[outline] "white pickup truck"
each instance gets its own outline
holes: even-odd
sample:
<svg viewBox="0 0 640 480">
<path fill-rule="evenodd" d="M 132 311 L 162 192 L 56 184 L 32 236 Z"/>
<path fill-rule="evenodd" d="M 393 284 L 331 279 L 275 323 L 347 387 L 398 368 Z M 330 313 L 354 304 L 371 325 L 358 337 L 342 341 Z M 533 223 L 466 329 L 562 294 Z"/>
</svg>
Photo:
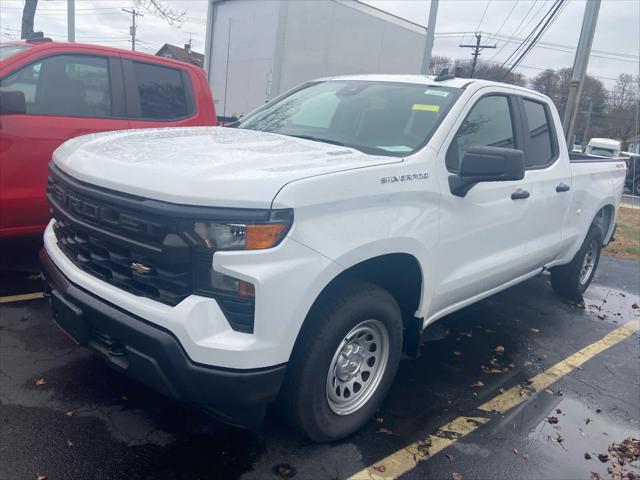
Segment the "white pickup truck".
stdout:
<svg viewBox="0 0 640 480">
<path fill-rule="evenodd" d="M 548 98 L 528 89 L 484 81 L 441 77 L 375 75 L 332 78 L 307 83 L 286 93 L 247 116 L 234 128 L 178 128 L 100 133 L 69 140 L 54 153 L 48 190 L 53 217 L 46 231 L 40 256 L 56 321 L 74 340 L 99 352 L 112 366 L 172 397 L 200 405 L 231 424 L 247 427 L 259 426 L 268 404 L 276 402 L 294 427 L 315 441 L 335 440 L 351 434 L 370 419 L 392 385 L 401 355 L 416 356 L 424 329 L 446 315 L 549 269 L 553 288 L 563 295 L 578 296 L 590 285 L 602 248 L 612 237 L 625 174 L 623 161 L 585 157 L 570 162 L 556 110 Z"/>
</svg>

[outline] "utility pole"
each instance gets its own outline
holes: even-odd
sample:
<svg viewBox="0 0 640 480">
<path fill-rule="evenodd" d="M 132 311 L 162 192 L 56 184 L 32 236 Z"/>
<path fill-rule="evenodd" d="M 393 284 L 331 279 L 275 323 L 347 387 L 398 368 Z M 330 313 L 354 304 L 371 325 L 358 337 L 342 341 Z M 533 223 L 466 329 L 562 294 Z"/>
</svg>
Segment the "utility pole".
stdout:
<svg viewBox="0 0 640 480">
<path fill-rule="evenodd" d="M 424 54 L 421 72 L 424 75 L 428 75 L 430 67 L 434 40 L 435 28 L 438 6 L 439 0 L 431 0 L 429 14 L 428 23 L 425 40 Z"/>
<path fill-rule="evenodd" d="M 475 71 L 477 63 L 478 56 L 480 56 L 482 50 L 486 48 L 494 49 L 497 48 L 497 45 L 481 45 L 481 34 L 477 33 L 475 34 L 476 40 L 476 44 L 463 44 L 459 45 L 460 47 L 469 48 L 473 50 L 472 54 L 473 58 L 472 68 L 470 77 L 473 78 Z"/>
<path fill-rule="evenodd" d="M 75 42 L 75 0 L 67 0 L 67 12 L 68 34 L 68 42 Z"/>
<path fill-rule="evenodd" d="M 136 28 L 137 30 L 136 21 L 136 17 L 141 16 L 145 16 L 143 15 L 138 12 L 133 8 L 130 10 L 123 8 L 121 10 L 132 15 L 132 24 L 130 27 L 130 33 L 132 40 L 131 39 L 132 45 L 132 51 L 135 51 L 136 41 Z"/>
<path fill-rule="evenodd" d="M 580 98 L 582 91 L 597 21 L 601 0 L 590 0 L 586 2 L 582 26 L 579 40 L 574 61 L 569 93 L 563 119 L 563 127 L 566 137 L 566 142 L 570 147 L 573 137 Z"/>
<path fill-rule="evenodd" d="M 586 121 L 585 128 L 583 136 L 583 143 L 587 143 L 589 139 L 588 138 L 591 120 L 593 105 L 593 99 L 589 98 L 589 104 L 588 108 Z"/>
</svg>

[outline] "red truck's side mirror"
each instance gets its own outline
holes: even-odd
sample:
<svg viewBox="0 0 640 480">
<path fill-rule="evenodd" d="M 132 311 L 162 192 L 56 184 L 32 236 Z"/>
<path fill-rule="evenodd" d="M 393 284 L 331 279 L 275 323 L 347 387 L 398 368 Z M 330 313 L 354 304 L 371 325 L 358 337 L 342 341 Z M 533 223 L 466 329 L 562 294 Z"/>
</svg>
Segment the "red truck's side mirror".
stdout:
<svg viewBox="0 0 640 480">
<path fill-rule="evenodd" d="M 26 102 L 24 93 L 20 91 L 0 89 L 0 115 L 19 114 L 24 114 L 27 112 L 26 107 Z"/>
</svg>

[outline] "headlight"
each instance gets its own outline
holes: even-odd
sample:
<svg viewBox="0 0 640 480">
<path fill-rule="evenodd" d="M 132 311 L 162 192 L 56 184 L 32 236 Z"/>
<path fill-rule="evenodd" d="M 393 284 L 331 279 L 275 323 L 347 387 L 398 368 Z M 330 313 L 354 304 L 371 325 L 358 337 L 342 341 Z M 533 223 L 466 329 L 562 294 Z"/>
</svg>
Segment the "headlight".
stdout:
<svg viewBox="0 0 640 480">
<path fill-rule="evenodd" d="M 281 241 L 288 231 L 290 224 L 286 223 L 246 224 L 232 224 L 200 222 L 195 222 L 195 232 L 206 244 L 209 249 L 216 250 L 253 250 L 270 248 L 276 245 Z"/>
</svg>

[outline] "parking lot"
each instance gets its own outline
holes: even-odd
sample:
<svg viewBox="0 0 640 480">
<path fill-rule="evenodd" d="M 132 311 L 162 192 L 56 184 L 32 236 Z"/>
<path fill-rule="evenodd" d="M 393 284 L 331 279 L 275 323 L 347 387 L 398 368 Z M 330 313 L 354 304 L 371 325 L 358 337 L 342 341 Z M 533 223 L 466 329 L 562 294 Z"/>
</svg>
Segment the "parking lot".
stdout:
<svg viewBox="0 0 640 480">
<path fill-rule="evenodd" d="M 392 391 L 379 412 L 360 433 L 344 441 L 320 446 L 301 439 L 272 410 L 260 432 L 246 432 L 224 426 L 196 409 L 173 402 L 118 374 L 88 351 L 74 345 L 52 322 L 47 299 L 37 298 L 40 290 L 35 253 L 38 241 L 3 244 L 0 284 L 0 379 L 0 442 L 2 479 L 127 479 L 308 478 L 312 479 L 389 478 L 634 478 L 640 474 L 638 461 L 622 465 L 615 459 L 621 442 L 630 437 L 639 438 L 640 405 L 640 345 L 638 341 L 640 262 L 603 256 L 596 278 L 582 304 L 564 303 L 550 292 L 548 276 L 542 275 L 448 317 L 431 327 L 420 359 L 403 361 Z"/>
</svg>

